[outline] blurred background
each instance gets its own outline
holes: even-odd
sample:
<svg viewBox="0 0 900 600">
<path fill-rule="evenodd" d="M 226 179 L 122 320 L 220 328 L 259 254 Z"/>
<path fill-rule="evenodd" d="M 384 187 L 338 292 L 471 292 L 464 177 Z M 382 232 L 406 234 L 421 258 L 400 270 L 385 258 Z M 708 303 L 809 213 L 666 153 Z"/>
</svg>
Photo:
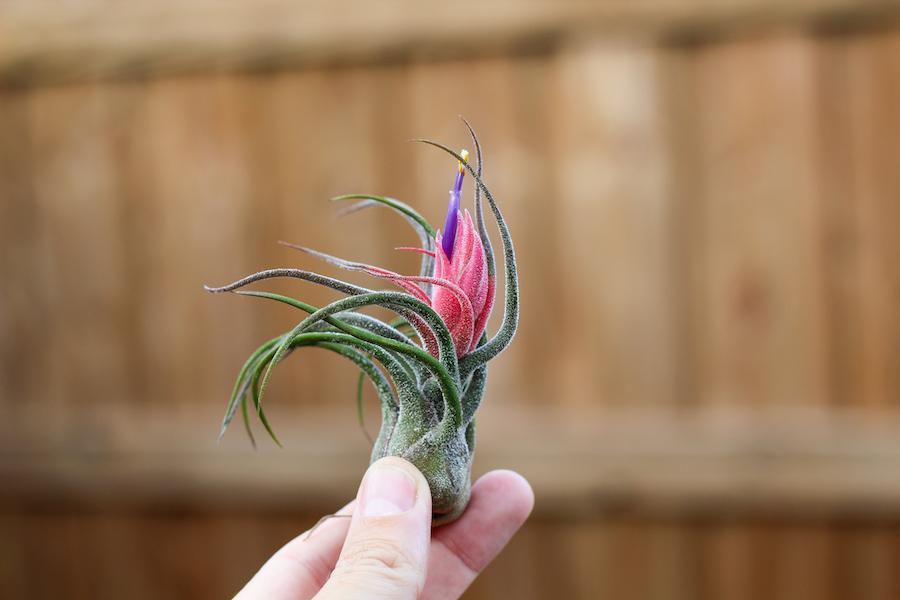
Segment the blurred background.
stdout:
<svg viewBox="0 0 900 600">
<path fill-rule="evenodd" d="M 405 141 L 426 136 L 459 148 L 470 144 L 457 114 L 470 119 L 486 147 L 486 177 L 508 218 L 520 260 L 523 309 L 519 338 L 492 366 L 487 399 L 480 414 L 476 474 L 504 466 L 528 476 L 537 492 L 536 512 L 519 536 L 473 586 L 465 598 L 752 599 L 891 599 L 900 597 L 900 240 L 900 4 L 876 0 L 468 1 L 430 5 L 394 0 L 115 3 L 90 0 L 0 3 L 0 595 L 4 598 L 223 598 L 233 595 L 273 550 L 353 495 L 370 449 L 355 420 L 355 368 L 326 352 L 299 351 L 277 371 L 266 401 L 283 451 L 261 435 L 255 452 L 238 425 L 216 446 L 218 427 L 235 374 L 253 348 L 299 321 L 292 309 L 272 303 L 203 293 L 202 284 L 223 284 L 261 268 L 287 266 L 334 270 L 275 243 L 280 239 L 411 273 L 416 260 L 392 248 L 417 241 L 404 222 L 383 210 L 336 218 L 329 196 L 368 191 L 406 200 L 440 224 L 455 165 L 437 150 Z M 322 304 L 336 295 L 300 281 L 259 286 Z M 367 429 L 378 430 L 375 397 L 367 390 Z"/>
</svg>

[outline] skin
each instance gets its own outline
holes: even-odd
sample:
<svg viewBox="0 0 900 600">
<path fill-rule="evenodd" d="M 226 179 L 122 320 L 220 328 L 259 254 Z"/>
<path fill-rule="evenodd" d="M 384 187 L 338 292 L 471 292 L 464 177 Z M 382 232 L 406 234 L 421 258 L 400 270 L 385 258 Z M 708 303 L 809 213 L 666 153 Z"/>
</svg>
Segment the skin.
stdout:
<svg viewBox="0 0 900 600">
<path fill-rule="evenodd" d="M 237 596 L 238 600 L 271 599 L 308 599 L 327 600 L 359 597 L 396 600 L 419 599 L 438 600 L 458 598 L 477 576 L 506 545 L 531 512 L 534 498 L 531 488 L 524 478 L 511 471 L 493 471 L 480 478 L 473 486 L 470 503 L 461 518 L 448 525 L 431 530 L 431 498 L 425 478 L 412 464 L 400 458 L 388 457 L 373 463 L 364 478 L 356 499 L 336 513 L 353 517 L 328 519 L 309 536 L 301 534 L 275 553 Z"/>
</svg>

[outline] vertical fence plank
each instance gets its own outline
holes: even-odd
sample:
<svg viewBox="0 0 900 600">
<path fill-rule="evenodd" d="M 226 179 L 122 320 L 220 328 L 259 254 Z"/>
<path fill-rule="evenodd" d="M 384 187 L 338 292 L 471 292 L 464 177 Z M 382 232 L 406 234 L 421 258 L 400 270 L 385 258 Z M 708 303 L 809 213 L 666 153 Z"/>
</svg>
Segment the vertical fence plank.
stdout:
<svg viewBox="0 0 900 600">
<path fill-rule="evenodd" d="M 69 438 L 68 443 L 85 444 L 100 443 L 99 437 L 113 432 L 102 431 L 103 407 L 111 401 L 132 401 L 134 365 L 130 344 L 128 266 L 123 249 L 129 245 L 128 230 L 123 227 L 115 144 L 116 120 L 127 114 L 132 100 L 127 91 L 115 93 L 108 86 L 88 85 L 36 91 L 30 95 L 28 118 L 35 206 L 40 215 L 41 226 L 34 236 L 36 244 L 33 267 L 48 309 L 41 315 L 44 342 L 38 350 L 38 360 L 47 359 L 42 371 L 30 375 L 41 379 L 47 393 L 39 396 L 40 415 L 36 415 L 35 430 Z"/>
<path fill-rule="evenodd" d="M 851 103 L 847 100 L 851 92 L 848 46 L 852 43 L 847 36 L 836 35 L 824 38 L 818 44 L 818 101 L 816 126 L 817 152 L 819 163 L 819 185 L 825 210 L 823 241 L 823 249 L 826 259 L 826 284 L 825 297 L 828 304 L 828 322 L 831 338 L 829 363 L 831 394 L 837 404 L 854 405 L 859 402 L 858 394 L 862 366 L 859 360 L 860 330 L 858 270 L 858 241 L 859 227 L 853 192 L 853 157 Z"/>
<path fill-rule="evenodd" d="M 850 74 L 848 92 L 852 123 L 853 202 L 856 207 L 858 230 L 855 240 L 858 246 L 859 270 L 858 288 L 859 342 L 856 355 L 860 377 L 856 401 L 869 406 L 900 407 L 900 275 L 900 239 L 895 228 L 900 221 L 900 175 L 897 158 L 900 147 L 900 58 L 900 35 L 895 32 L 874 35 L 856 40 L 849 49 Z"/>
<path fill-rule="evenodd" d="M 242 220 L 247 194 L 247 178 L 241 163 L 233 99 L 221 79 L 200 77 L 151 82 L 139 90 L 140 102 L 131 115 L 117 124 L 126 130 L 119 157 L 121 174 L 119 201 L 125 205 L 129 260 L 127 309 L 137 320 L 132 333 L 140 355 L 139 396 L 151 410 L 164 409 L 193 413 L 200 404 L 224 405 L 236 354 L 233 345 L 218 342 L 210 333 L 217 330 L 237 345 L 248 337 L 232 306 L 212 301 L 203 291 L 201 285 L 223 279 L 228 265 L 241 261 L 235 249 L 246 243 Z M 216 427 L 210 422 L 208 433 Z"/>
<path fill-rule="evenodd" d="M 765 551 L 771 551 L 774 555 L 774 571 L 773 575 L 775 588 L 773 599 L 779 598 L 785 600 L 827 600 L 838 597 L 833 594 L 834 584 L 831 576 L 835 569 L 834 552 L 834 537 L 827 525 L 802 523 L 779 528 L 776 540 L 776 547 Z"/>
<path fill-rule="evenodd" d="M 0 92 L 0 195 L 4 199 L 0 204 L 0 277 L 5 283 L 0 288 L 0 398 L 23 398 L 48 400 L 49 353 L 39 342 L 48 321 L 35 318 L 36 313 L 52 316 L 52 304 L 47 296 L 45 279 L 42 275 L 42 266 L 46 259 L 46 250 L 40 243 L 43 225 L 40 210 L 35 199 L 34 164 L 28 117 L 31 94 L 27 91 L 4 91 Z M 17 427 L 4 427 L 8 424 L 26 422 L 26 413 L 34 410 L 34 402 L 4 402 L 7 418 L 3 422 L 4 436 L 11 441 Z"/>
<path fill-rule="evenodd" d="M 819 149 L 823 163 L 821 174 L 828 203 L 829 298 L 832 304 L 829 320 L 834 332 L 831 366 L 834 392 L 843 404 L 872 408 L 896 407 L 900 393 L 900 318 L 896 309 L 900 296 L 900 286 L 895 266 L 900 256 L 892 224 L 898 221 L 897 191 L 899 183 L 894 157 L 900 145 L 900 125 L 895 108 L 900 98 L 900 89 L 896 84 L 900 71 L 900 63 L 897 59 L 900 37 L 895 32 L 871 35 L 834 35 L 824 41 L 820 69 L 823 76 L 821 117 L 819 121 Z"/>
<path fill-rule="evenodd" d="M 886 600 L 900 596 L 900 575 L 897 570 L 897 565 L 900 560 L 900 538 L 896 529 L 885 527 L 878 529 L 864 525 L 860 526 L 849 526 L 842 529 L 842 542 L 838 547 L 835 575 L 835 589 L 837 598 L 854 597 L 869 600 Z"/>
<path fill-rule="evenodd" d="M 696 53 L 696 105 L 697 119 L 693 222 L 686 234 L 691 241 L 691 260 L 698 264 L 690 298 L 695 388 L 701 401 L 765 405 L 827 402 L 827 334 L 823 296 L 822 210 L 817 188 L 814 155 L 815 47 L 807 38 L 790 37 L 743 40 L 700 47 Z"/>
<path fill-rule="evenodd" d="M 675 391 L 672 269 L 669 264 L 671 212 L 665 142 L 661 129 L 660 61 L 652 47 L 600 43 L 572 47 L 561 54 L 554 158 L 558 166 L 557 203 L 565 229 L 562 239 L 564 258 L 559 265 L 567 293 L 560 321 L 566 344 L 559 347 L 563 394 L 577 404 L 600 403 L 633 406 L 672 403 Z"/>
<path fill-rule="evenodd" d="M 29 534 L 27 523 L 22 515 L 0 515 L 0 597 L 19 598 L 26 597 L 28 587 L 27 572 L 29 564 L 24 552 L 22 542 L 25 536 Z"/>
<path fill-rule="evenodd" d="M 755 579 L 756 575 L 753 569 L 752 541 L 748 527 L 729 523 L 720 525 L 714 524 L 704 529 L 702 540 L 702 559 L 704 575 L 702 586 L 702 598 L 712 600 L 720 598 L 728 598 L 732 600 L 753 600 L 757 597 L 754 591 Z"/>
<path fill-rule="evenodd" d="M 656 600 L 695 600 L 700 598 L 701 592 L 702 575 L 704 567 L 700 556 L 699 529 L 694 523 L 679 521 L 673 522 L 653 523 L 648 556 L 648 565 L 647 576 L 650 590 L 646 597 Z"/>
</svg>

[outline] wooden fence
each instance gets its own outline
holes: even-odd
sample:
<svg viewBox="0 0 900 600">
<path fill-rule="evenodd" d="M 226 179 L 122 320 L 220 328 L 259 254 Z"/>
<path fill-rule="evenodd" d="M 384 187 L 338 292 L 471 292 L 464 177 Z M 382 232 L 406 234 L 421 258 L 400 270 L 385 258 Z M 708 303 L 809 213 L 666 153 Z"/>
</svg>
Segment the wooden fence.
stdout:
<svg viewBox="0 0 900 600">
<path fill-rule="evenodd" d="M 900 240 L 900 5 L 890 2 L 740 0 L 736 2 L 460 2 L 427 8 L 393 0 L 375 8 L 357 1 L 328 3 L 158 3 L 141 8 L 90 2 L 56 6 L 13 2 L 0 10 L 0 436 L 0 597 L 216 598 L 231 595 L 273 549 L 354 492 L 369 450 L 355 423 L 353 367 L 321 353 L 296 354 L 278 371 L 266 402 L 286 448 L 252 450 L 238 429 L 215 442 L 220 415 L 240 362 L 259 342 L 294 325 L 297 317 L 285 307 L 202 293 L 202 283 L 221 284 L 268 266 L 319 266 L 274 242 L 282 239 L 409 272 L 415 260 L 392 249 L 416 240 L 397 218 L 379 210 L 336 219 L 327 197 L 362 190 L 406 199 L 438 222 L 454 169 L 444 155 L 404 140 L 426 136 L 458 146 L 468 143 L 458 113 L 474 123 L 486 146 L 487 178 L 510 222 L 522 268 L 523 316 L 517 343 L 495 362 L 479 427 L 478 473 L 505 466 L 525 473 L 538 493 L 535 517 L 467 598 L 886 599 L 900 597 Z M 269 286 L 321 304 L 333 295 L 300 283 Z M 368 428 L 378 427 L 373 398 L 367 398 Z"/>
</svg>

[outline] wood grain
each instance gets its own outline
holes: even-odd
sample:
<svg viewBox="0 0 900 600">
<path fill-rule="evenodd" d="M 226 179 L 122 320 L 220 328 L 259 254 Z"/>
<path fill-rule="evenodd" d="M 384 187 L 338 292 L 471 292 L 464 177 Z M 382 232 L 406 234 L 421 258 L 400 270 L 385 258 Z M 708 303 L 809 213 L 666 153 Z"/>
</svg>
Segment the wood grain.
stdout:
<svg viewBox="0 0 900 600">
<path fill-rule="evenodd" d="M 55 5 L 52 11 L 30 2 L 9 2 L 0 7 L 0 82 L 15 85 L 129 77 L 227 69 L 252 69 L 330 63 L 366 63 L 395 60 L 415 52 L 441 57 L 526 49 L 537 52 L 581 33 L 647 36 L 678 40 L 805 27 L 840 29 L 879 26 L 897 22 L 900 6 L 892 0 L 872 0 L 861 4 L 846 0 L 803 0 L 787 3 L 776 0 L 742 0 L 725 4 L 712 1 L 617 1 L 598 3 L 585 0 L 502 0 L 486 4 L 470 0 L 426 6 L 406 0 L 380 2 L 377 10 L 358 0 L 325 3 L 277 0 L 231 2 L 227 6 L 207 0 L 195 0 L 186 6 L 175 1 L 146 3 L 112 4 L 98 0 Z"/>
<path fill-rule="evenodd" d="M 559 268 L 569 291 L 560 317 L 567 339 L 560 347 L 561 395 L 576 405 L 603 403 L 630 406 L 672 403 L 675 392 L 674 284 L 669 259 L 672 203 L 667 180 L 669 164 L 663 150 L 659 59 L 652 49 L 613 43 L 586 44 L 564 52 L 560 57 L 558 102 L 567 109 L 561 112 L 554 136 L 556 163 L 561 166 L 556 183 L 559 197 L 566 199 L 558 206 L 559 218 L 565 225 L 565 253 Z"/>
<path fill-rule="evenodd" d="M 355 492 L 370 449 L 355 423 L 353 367 L 324 352 L 297 352 L 274 376 L 265 405 L 287 449 L 277 450 L 263 438 L 255 453 L 238 428 L 215 442 L 225 398 L 241 362 L 256 344 L 294 325 L 301 316 L 287 307 L 234 296 L 209 296 L 200 289 L 268 266 L 323 266 L 275 243 L 279 238 L 408 272 L 416 259 L 392 248 L 416 242 L 405 222 L 377 209 L 335 220 L 329 196 L 366 190 L 406 199 L 440 227 L 454 164 L 439 152 L 403 141 L 422 136 L 469 147 L 460 112 L 476 126 L 488 151 L 487 178 L 517 239 L 524 301 L 519 339 L 494 365 L 480 421 L 476 475 L 498 467 L 516 468 L 532 481 L 538 498 L 534 519 L 465 597 L 886 600 L 900 594 L 900 484 L 900 295 L 896 156 L 900 150 L 900 45 L 892 2 L 706 3 L 491 2 L 473 22 L 469 3 L 423 8 L 390 1 L 377 16 L 348 1 L 321 8 L 272 0 L 264 3 L 123 6 L 70 2 L 51 15 L 37 5 L 8 3 L 0 12 L 0 481 L 0 598 L 224 597 L 234 592 L 273 550 Z M 336 295 L 302 282 L 282 281 L 258 286 L 324 304 Z M 366 392 L 368 428 L 378 426 L 374 398 Z"/>
<path fill-rule="evenodd" d="M 788 37 L 774 40 L 750 40 L 698 49 L 696 66 L 697 128 L 694 219 L 687 233 L 693 244 L 689 260 L 698 261 L 691 287 L 691 326 L 694 331 L 695 381 L 701 382 L 695 392 L 701 402 L 750 404 L 827 403 L 827 325 L 823 300 L 822 203 L 816 184 L 813 120 L 807 107 L 815 102 L 815 46 L 809 38 Z M 767 90 L 762 96 L 753 90 Z"/>
</svg>

